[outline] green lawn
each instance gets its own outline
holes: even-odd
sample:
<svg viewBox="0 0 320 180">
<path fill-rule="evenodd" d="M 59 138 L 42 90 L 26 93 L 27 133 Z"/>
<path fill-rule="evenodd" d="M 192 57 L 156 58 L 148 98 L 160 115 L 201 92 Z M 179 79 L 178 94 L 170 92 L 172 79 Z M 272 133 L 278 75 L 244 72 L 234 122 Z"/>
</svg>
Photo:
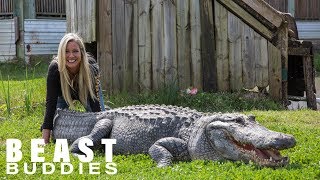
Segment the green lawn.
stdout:
<svg viewBox="0 0 320 180">
<path fill-rule="evenodd" d="M 35 74 L 30 73 L 26 79 L 25 68 L 21 65 L 17 66 L 0 64 L 0 69 L 2 76 L 0 83 L 0 170 L 0 179 L 110 179 L 232 179 L 320 179 L 320 112 L 310 110 L 288 111 L 284 109 L 278 104 L 266 98 L 248 99 L 240 93 L 233 94 L 225 93 L 200 93 L 195 96 L 182 95 L 174 88 L 170 88 L 151 94 L 120 94 L 109 97 L 105 97 L 111 107 L 117 107 L 131 104 L 162 103 L 186 106 L 207 112 L 231 112 L 235 111 L 247 114 L 254 114 L 258 122 L 273 130 L 294 135 L 298 143 L 293 149 L 283 150 L 281 153 L 290 157 L 291 161 L 288 166 L 276 169 L 258 167 L 253 164 L 244 164 L 240 162 L 219 162 L 203 161 L 179 162 L 170 167 L 159 169 L 148 155 L 122 155 L 114 156 L 113 160 L 117 165 L 117 175 L 107 175 L 106 171 L 104 153 L 96 152 L 92 163 L 100 163 L 99 174 L 95 175 L 89 175 L 89 164 L 83 162 L 82 169 L 77 158 L 71 156 L 71 163 L 74 169 L 70 175 L 61 175 L 61 163 L 55 163 L 55 172 L 50 175 L 42 174 L 42 163 L 37 164 L 37 170 L 35 174 L 31 175 L 24 174 L 23 164 L 27 162 L 30 171 L 32 164 L 30 158 L 30 140 L 41 137 L 40 126 L 43 120 L 45 108 L 45 78 L 47 66 L 46 64 L 36 66 Z M 12 138 L 21 139 L 23 158 L 19 163 L 19 173 L 15 175 L 6 175 L 6 140 Z M 47 163 L 53 162 L 54 144 L 45 146 L 45 153 L 41 154 Z M 7 78 L 9 74 L 10 116 L 8 113 L 6 100 L 8 97 L 8 85 Z M 32 95 L 29 101 L 31 105 L 27 111 L 26 94 Z M 33 72 L 31 67 L 27 72 Z"/>
</svg>

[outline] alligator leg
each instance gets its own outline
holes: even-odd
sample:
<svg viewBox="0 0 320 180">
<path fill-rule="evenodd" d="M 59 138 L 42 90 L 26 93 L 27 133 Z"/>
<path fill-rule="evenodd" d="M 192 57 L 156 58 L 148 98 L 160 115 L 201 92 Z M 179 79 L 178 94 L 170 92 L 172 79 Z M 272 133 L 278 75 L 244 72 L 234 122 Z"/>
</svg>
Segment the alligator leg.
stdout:
<svg viewBox="0 0 320 180">
<path fill-rule="evenodd" d="M 78 149 L 78 144 L 81 138 L 87 138 L 93 141 L 93 147 L 101 147 L 101 139 L 104 138 L 108 137 L 112 129 L 112 127 L 113 125 L 111 120 L 109 119 L 100 119 L 95 125 L 93 129 L 89 135 L 78 138 L 77 140 L 73 142 L 70 148 L 71 153 L 76 154 L 80 154 L 81 152 L 79 148 Z"/>
<path fill-rule="evenodd" d="M 149 153 L 153 159 L 157 162 L 157 166 L 159 167 L 163 167 L 171 165 L 173 159 L 174 160 L 190 160 L 190 157 L 188 153 L 187 146 L 187 142 L 179 138 L 171 137 L 166 137 L 168 138 L 163 138 L 155 142 L 149 149 Z"/>
</svg>

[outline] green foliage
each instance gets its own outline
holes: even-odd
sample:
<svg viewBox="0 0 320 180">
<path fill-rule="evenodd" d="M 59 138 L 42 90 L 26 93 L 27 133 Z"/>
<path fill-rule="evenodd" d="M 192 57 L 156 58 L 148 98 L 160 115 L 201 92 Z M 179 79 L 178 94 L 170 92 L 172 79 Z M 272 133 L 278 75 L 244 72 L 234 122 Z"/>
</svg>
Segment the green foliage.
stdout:
<svg viewBox="0 0 320 180">
<path fill-rule="evenodd" d="M 258 122 L 270 129 L 294 135 L 297 141 L 296 147 L 280 152 L 284 155 L 289 156 L 291 160 L 288 166 L 275 169 L 258 167 L 251 163 L 245 164 L 241 162 L 221 161 L 216 162 L 199 160 L 190 162 L 175 162 L 172 167 L 160 168 L 156 168 L 155 162 L 147 155 L 114 155 L 113 160 L 117 165 L 118 173 L 115 175 L 107 175 L 104 171 L 106 170 L 104 154 L 101 152 L 96 152 L 92 162 L 96 162 L 101 163 L 100 170 L 100 174 L 94 175 L 89 175 L 88 163 L 83 163 L 83 174 L 79 174 L 79 160 L 70 154 L 71 163 L 75 169 L 71 175 L 60 175 L 61 163 L 53 163 L 56 167 L 54 174 L 46 175 L 42 174 L 42 163 L 37 163 L 37 170 L 36 174 L 30 175 L 23 174 L 23 163 L 27 163 L 31 167 L 30 143 L 31 139 L 41 138 L 40 127 L 43 121 L 45 108 L 45 77 L 47 66 L 42 69 L 36 70 L 35 75 L 30 79 L 24 72 L 24 67 L 15 69 L 14 72 L 10 72 L 10 80 L 7 82 L 2 81 L 5 92 L 1 91 L 1 97 L 7 93 L 7 83 L 9 84 L 10 90 L 11 117 L 0 117 L 0 175 L 0 179 L 320 179 L 320 148 L 319 144 L 320 138 L 320 125 L 319 123 L 320 115 L 319 111 L 304 110 L 294 111 L 289 111 L 285 110 L 278 104 L 265 97 L 253 98 L 248 98 L 242 93 L 231 94 L 229 93 L 205 93 L 201 92 L 196 95 L 189 95 L 174 88 L 170 89 L 165 89 L 155 93 L 131 94 L 118 94 L 107 98 L 111 107 L 115 107 L 136 104 L 148 104 L 152 103 L 163 104 L 169 103 L 174 105 L 187 106 L 203 111 L 210 112 L 228 112 L 236 111 L 247 114 L 252 114 L 256 116 Z M 22 147 L 23 159 L 18 163 L 20 172 L 16 175 L 6 175 L 6 147 L 5 140 L 10 138 L 14 138 L 22 140 Z M 24 99 L 26 86 L 32 86 L 33 90 L 30 99 L 32 99 L 32 109 L 27 116 L 25 109 Z M 54 143 L 45 146 L 44 153 L 40 153 L 39 156 L 44 157 L 46 162 L 52 163 L 55 149 Z M 0 107 L 0 112 L 0 116 L 4 115 L 6 110 Z M 0 98 L 0 106 L 5 106 L 5 101 Z M 76 102 L 76 110 L 84 110 L 79 107 L 79 102 Z M 6 77 L 9 74 L 4 73 Z M 3 72 L 0 65 L 0 70 Z"/>
<path fill-rule="evenodd" d="M 110 106 L 114 108 L 124 106 L 130 104 L 161 104 L 174 105 L 188 107 L 196 109 L 200 111 L 207 112 L 226 112 L 243 111 L 255 109 L 264 110 L 278 110 L 283 108 L 280 104 L 273 101 L 267 97 L 253 98 L 246 98 L 244 93 L 212 93 L 201 92 L 195 95 L 190 95 L 183 92 L 175 91 L 175 95 L 173 95 L 172 91 L 163 89 L 157 92 L 153 93 L 129 94 L 125 93 L 114 95 L 108 98 L 111 103 Z M 167 92 L 170 91 L 170 93 Z"/>
<path fill-rule="evenodd" d="M 28 115 L 31 111 L 32 107 L 32 99 L 33 89 L 33 85 L 32 80 L 29 80 L 28 75 L 28 68 L 26 68 L 25 73 L 24 92 L 25 90 L 24 94 L 24 98 L 25 108 Z M 36 70 L 32 71 L 35 72 L 35 71 Z"/>
<path fill-rule="evenodd" d="M 5 83 L 2 77 L 2 74 L 0 70 L 0 75 L 1 83 L 2 87 L 1 88 L 2 92 L 5 102 L 7 114 L 9 117 L 11 114 L 11 104 L 10 99 L 11 101 L 10 94 L 10 88 L 9 77 L 8 75 L 7 81 L 7 85 L 5 85 Z"/>
<path fill-rule="evenodd" d="M 320 73 L 320 54 L 319 53 L 315 55 L 314 58 L 314 66 L 317 72 Z"/>
</svg>

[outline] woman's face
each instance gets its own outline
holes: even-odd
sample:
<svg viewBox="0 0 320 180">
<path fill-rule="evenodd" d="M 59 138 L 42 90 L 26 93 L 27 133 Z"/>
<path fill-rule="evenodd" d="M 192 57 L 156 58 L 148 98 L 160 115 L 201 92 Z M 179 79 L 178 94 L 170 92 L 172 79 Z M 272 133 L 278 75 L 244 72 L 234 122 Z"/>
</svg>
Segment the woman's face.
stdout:
<svg viewBox="0 0 320 180">
<path fill-rule="evenodd" d="M 66 52 L 66 66 L 68 70 L 71 74 L 77 74 L 80 68 L 81 58 L 81 53 L 79 45 L 74 41 L 70 41 L 67 43 Z"/>
</svg>

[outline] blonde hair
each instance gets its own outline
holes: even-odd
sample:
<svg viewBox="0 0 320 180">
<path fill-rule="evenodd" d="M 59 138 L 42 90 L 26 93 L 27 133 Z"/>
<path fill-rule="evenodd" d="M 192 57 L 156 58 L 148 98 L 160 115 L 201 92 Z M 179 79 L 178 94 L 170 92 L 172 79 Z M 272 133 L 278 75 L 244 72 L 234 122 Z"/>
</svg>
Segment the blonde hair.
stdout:
<svg viewBox="0 0 320 180">
<path fill-rule="evenodd" d="M 93 75 L 90 69 L 89 64 L 88 55 L 86 52 L 85 47 L 83 41 L 80 36 L 74 33 L 67 33 L 61 40 L 59 45 L 57 58 L 58 64 L 58 68 L 60 76 L 62 96 L 69 106 L 70 108 L 74 108 L 74 104 L 71 96 L 71 92 L 70 87 L 74 90 L 74 84 L 70 78 L 68 71 L 66 67 L 66 51 L 67 43 L 71 41 L 76 42 L 79 46 L 81 54 L 80 68 L 77 76 L 75 80 L 77 81 L 79 90 L 79 98 L 81 103 L 86 107 L 87 105 L 88 94 L 94 101 L 96 98 L 93 91 Z"/>
</svg>

